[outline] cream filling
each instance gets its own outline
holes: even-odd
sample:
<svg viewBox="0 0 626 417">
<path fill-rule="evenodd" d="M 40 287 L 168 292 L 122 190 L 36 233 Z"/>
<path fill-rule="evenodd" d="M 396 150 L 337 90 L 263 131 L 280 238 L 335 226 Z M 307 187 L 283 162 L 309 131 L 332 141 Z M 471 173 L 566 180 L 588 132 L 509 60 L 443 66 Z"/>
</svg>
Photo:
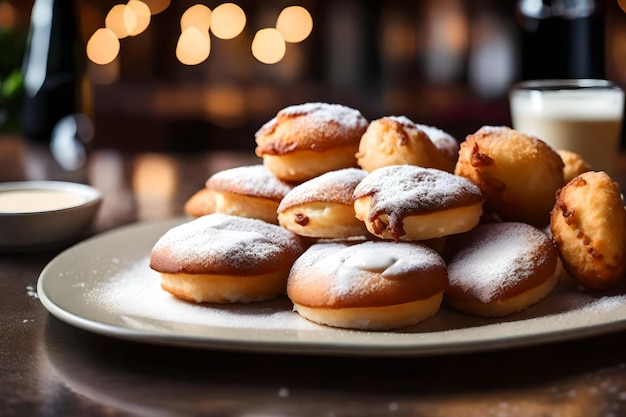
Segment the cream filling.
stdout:
<svg viewBox="0 0 626 417">
<path fill-rule="evenodd" d="M 368 235 L 367 230 L 364 223 L 355 218 L 354 207 L 350 205 L 335 203 L 316 202 L 298 205 L 287 209 L 278 214 L 278 218 L 279 224 L 297 234 L 302 236 L 324 238 L 343 238 Z"/>
<path fill-rule="evenodd" d="M 427 213 L 407 216 L 403 220 L 403 228 L 406 233 L 398 238 L 407 241 L 433 239 L 464 232 L 473 229 L 479 222 L 483 212 L 482 203 L 477 203 L 472 205 L 449 209 L 445 209 Z M 374 234 L 385 239 L 395 239 L 386 227 L 381 233 L 375 233 L 372 223 L 367 221 L 370 209 L 371 196 L 356 199 L 354 203 L 354 209 L 357 218 L 364 221 L 369 231 Z M 379 218 L 384 224 L 388 226 L 388 215 L 382 214 Z"/>
</svg>

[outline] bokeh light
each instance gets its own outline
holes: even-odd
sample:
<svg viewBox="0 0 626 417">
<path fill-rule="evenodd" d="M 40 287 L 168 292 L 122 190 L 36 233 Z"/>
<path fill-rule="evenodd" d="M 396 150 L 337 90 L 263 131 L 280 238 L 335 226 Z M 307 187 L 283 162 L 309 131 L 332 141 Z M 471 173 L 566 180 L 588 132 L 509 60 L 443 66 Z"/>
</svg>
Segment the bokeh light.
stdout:
<svg viewBox="0 0 626 417">
<path fill-rule="evenodd" d="M 281 34 L 277 29 L 271 28 L 266 28 L 260 30 L 256 33 L 251 46 L 253 56 L 262 63 L 269 64 L 273 64 L 279 62 L 284 57 L 286 49 L 285 42 Z"/>
<path fill-rule="evenodd" d="M 301 42 L 309 36 L 313 27 L 313 21 L 311 15 L 304 7 L 298 6 L 289 6 L 282 10 L 277 19 L 276 28 L 282 35 L 286 42 L 295 43 Z"/>
<path fill-rule="evenodd" d="M 134 12 L 136 19 L 136 24 L 134 28 L 129 32 L 129 36 L 136 36 L 140 34 L 147 29 L 150 23 L 151 19 L 151 14 L 150 9 L 147 4 L 142 1 L 138 0 L 128 0 L 127 6 Z"/>
<path fill-rule="evenodd" d="M 243 10 L 237 5 L 233 3 L 222 3 L 213 10 L 211 21 L 211 32 L 217 37 L 221 39 L 231 39 L 239 35 L 243 30 L 246 24 L 246 16 Z"/>
<path fill-rule="evenodd" d="M 104 65 L 110 63 L 118 56 L 120 49 L 120 44 L 119 40 L 113 31 L 107 28 L 100 28 L 94 32 L 88 41 L 86 47 L 86 52 L 89 59 L 96 64 Z"/>
<path fill-rule="evenodd" d="M 127 37 L 134 29 L 137 25 L 137 17 L 134 11 L 126 5 L 118 4 L 111 8 L 105 19 L 105 27 L 109 29 L 120 39 Z"/>
<path fill-rule="evenodd" d="M 228 40 L 236 37 L 242 33 L 247 23 L 247 17 L 243 9 L 235 3 L 221 3 L 213 10 L 200 2 L 187 8 L 180 17 L 181 33 L 177 42 L 176 55 L 179 61 L 186 65 L 197 65 L 208 58 L 211 48 L 211 34 L 220 39 Z M 96 30 L 88 42 L 88 57 L 94 63 L 104 65 L 113 62 L 119 53 L 120 45 L 119 40 L 131 36 L 136 36 L 144 32 L 150 25 L 152 15 L 162 12 L 171 5 L 171 0 L 128 0 L 127 4 L 117 4 L 111 7 L 105 18 L 105 28 Z M 306 8 L 299 6 L 291 6 L 283 8 L 277 18 L 275 28 L 260 29 L 255 35 L 251 47 L 253 55 L 259 61 L 268 64 L 276 63 L 282 60 L 286 51 L 286 42 L 295 43 L 303 41 L 311 34 L 313 27 L 313 19 Z M 0 7 L 7 4 L 4 0 L 0 0 Z"/>
<path fill-rule="evenodd" d="M 186 65 L 195 65 L 199 64 L 207 59 L 210 53 L 210 38 L 208 32 L 201 29 L 195 26 L 190 26 L 182 32 L 178 40 L 176 48 L 176 58 L 182 63 Z"/>
<path fill-rule="evenodd" d="M 208 7 L 202 4 L 197 4 L 190 7 L 182 14 L 180 22 L 181 26 L 181 31 L 184 31 L 188 28 L 194 26 L 201 30 L 208 31 L 211 23 L 211 16 L 212 12 Z"/>
</svg>

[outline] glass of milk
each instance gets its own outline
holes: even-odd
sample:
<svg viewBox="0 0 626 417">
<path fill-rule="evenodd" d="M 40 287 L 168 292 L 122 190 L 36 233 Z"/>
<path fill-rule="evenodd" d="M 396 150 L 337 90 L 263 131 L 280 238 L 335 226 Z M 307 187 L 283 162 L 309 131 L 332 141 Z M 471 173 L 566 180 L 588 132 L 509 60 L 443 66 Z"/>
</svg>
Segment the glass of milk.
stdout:
<svg viewBox="0 0 626 417">
<path fill-rule="evenodd" d="M 509 95 L 512 124 L 514 129 L 536 136 L 557 150 L 565 149 L 578 153 L 590 164 L 593 170 L 607 172 L 610 176 L 615 173 L 617 156 L 619 152 L 624 102 L 624 92 L 615 83 L 605 80 L 579 79 L 567 80 L 538 80 L 522 82 L 514 85 Z"/>
</svg>

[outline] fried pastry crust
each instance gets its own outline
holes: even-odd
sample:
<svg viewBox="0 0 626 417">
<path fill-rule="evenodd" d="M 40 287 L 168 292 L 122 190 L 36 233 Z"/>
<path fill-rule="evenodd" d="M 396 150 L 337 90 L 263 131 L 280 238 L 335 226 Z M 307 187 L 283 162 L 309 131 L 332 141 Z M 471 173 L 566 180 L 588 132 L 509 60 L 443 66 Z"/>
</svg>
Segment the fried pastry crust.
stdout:
<svg viewBox="0 0 626 417">
<path fill-rule="evenodd" d="M 581 287 L 593 290 L 604 290 L 616 286 L 623 278 L 626 267 L 626 214 L 618 185 L 606 173 L 590 171 L 577 176 L 565 185 L 557 194 L 557 199 L 551 212 L 550 228 L 565 270 L 577 280 Z"/>
<path fill-rule="evenodd" d="M 507 127 L 484 126 L 473 134 L 467 136 L 466 140 L 460 145 L 459 158 L 455 170 L 455 174 L 468 178 L 479 187 L 486 197 L 485 207 L 504 221 L 516 221 L 542 227 L 549 223 L 549 213 L 555 201 L 555 193 L 563 184 L 563 162 L 557 152 L 544 142 L 539 139 Z"/>
</svg>

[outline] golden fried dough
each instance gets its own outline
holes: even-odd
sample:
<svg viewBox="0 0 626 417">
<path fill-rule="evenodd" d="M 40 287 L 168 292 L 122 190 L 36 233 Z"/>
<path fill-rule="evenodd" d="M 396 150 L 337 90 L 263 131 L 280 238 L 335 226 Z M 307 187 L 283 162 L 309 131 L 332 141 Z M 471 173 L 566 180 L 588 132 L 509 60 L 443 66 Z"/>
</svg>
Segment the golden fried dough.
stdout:
<svg viewBox="0 0 626 417">
<path fill-rule="evenodd" d="M 554 244 L 549 236 L 542 231 L 528 224 L 513 222 L 504 222 L 479 225 L 467 233 L 451 236 L 447 243 L 447 259 L 449 283 L 446 293 L 447 302 L 455 309 L 468 314 L 490 317 L 503 316 L 521 311 L 536 303 L 547 296 L 555 286 L 558 280 L 557 266 L 558 254 Z"/>
<path fill-rule="evenodd" d="M 301 236 L 332 239 L 362 236 L 367 236 L 368 232 L 364 223 L 355 217 L 352 194 L 355 188 L 366 175 L 366 171 L 356 168 L 348 168 L 340 170 L 331 171 L 298 185 L 285 195 L 277 209 L 279 225 Z"/>
<path fill-rule="evenodd" d="M 363 179 L 354 190 L 354 206 L 356 217 L 365 222 L 367 229 L 373 234 L 384 239 L 413 241 L 435 239 L 458 233 L 466 232 L 477 225 L 481 217 L 484 198 L 479 188 L 468 179 L 440 170 L 409 165 L 394 165 L 375 170 Z"/>
<path fill-rule="evenodd" d="M 287 295 L 294 304 L 294 310 L 308 320 L 335 327 L 377 330 L 398 328 L 418 323 L 436 314 L 440 307 L 447 280 L 446 264 L 438 253 L 419 243 L 367 241 L 358 244 L 337 242 L 318 243 L 313 245 L 296 260 L 288 278 Z"/>
<path fill-rule="evenodd" d="M 263 165 L 252 165 L 233 168 L 217 172 L 206 181 L 204 188 L 198 191 L 187 200 L 184 206 L 184 211 L 193 217 L 198 217 L 209 214 L 216 213 L 228 214 L 237 216 L 260 219 L 270 223 L 278 224 L 276 211 L 281 200 L 294 187 L 280 180 L 271 174 L 269 170 Z"/>
<path fill-rule="evenodd" d="M 576 279 L 583 288 L 598 290 L 611 288 L 622 280 L 626 269 L 626 214 L 618 185 L 606 173 L 589 171 L 574 178 L 559 191 L 551 215 L 550 229 L 560 255 L 565 270 Z"/>
<path fill-rule="evenodd" d="M 485 207 L 504 221 L 515 221 L 543 227 L 549 223 L 549 212 L 554 204 L 556 191 L 563 185 L 563 162 L 559 154 L 544 142 L 534 137 L 504 126 L 500 127 L 486 126 L 468 136 L 460 146 L 459 157 L 455 170 L 455 174 L 468 178 L 479 187 L 486 197 Z"/>
<path fill-rule="evenodd" d="M 435 168 L 450 172 L 455 168 L 456 156 L 449 152 L 449 142 L 443 139 L 445 133 L 434 128 L 417 124 L 403 116 L 388 116 L 371 122 L 361 139 L 356 157 L 360 167 L 369 172 L 385 166 L 407 164 L 430 168 Z M 438 142 L 445 150 L 440 150 L 429 136 L 429 132 L 437 138 Z"/>
<path fill-rule="evenodd" d="M 571 180 L 575 177 L 585 172 L 593 170 L 592 168 L 582 157 L 582 156 L 574 152 L 566 150 L 556 150 L 561 157 L 564 164 L 564 184 L 568 183 Z"/>
<path fill-rule="evenodd" d="M 257 156 L 262 157 L 264 164 L 274 175 L 282 180 L 292 182 L 302 182 L 329 171 L 357 166 L 355 154 L 357 152 L 360 140 L 368 125 L 367 121 L 359 111 L 342 105 L 323 103 L 305 103 L 287 107 L 279 111 L 275 117 L 263 125 L 255 134 L 256 146 L 255 152 Z"/>
</svg>

